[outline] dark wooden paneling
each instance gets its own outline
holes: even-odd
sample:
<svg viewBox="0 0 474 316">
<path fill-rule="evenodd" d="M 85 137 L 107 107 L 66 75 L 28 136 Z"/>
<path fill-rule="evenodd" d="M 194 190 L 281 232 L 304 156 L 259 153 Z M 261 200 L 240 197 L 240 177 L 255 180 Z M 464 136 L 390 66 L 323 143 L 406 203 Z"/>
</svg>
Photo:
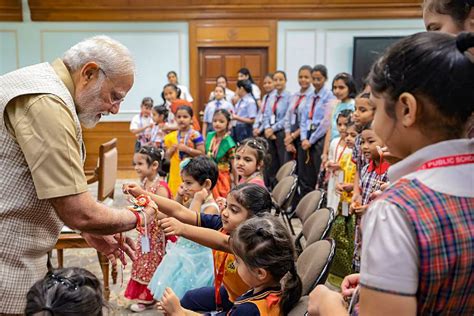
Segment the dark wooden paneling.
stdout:
<svg viewBox="0 0 474 316">
<path fill-rule="evenodd" d="M 37 21 L 155 21 L 178 20 L 215 19 L 256 19 L 260 18 L 285 20 L 290 19 L 335 19 L 348 18 L 352 19 L 365 18 L 408 18 L 421 16 L 421 0 L 270 0 L 133 0 L 83 0 L 79 1 L 61 0 L 29 0 L 32 20 Z M 10 0 L 1 0 L 8 2 L 21 2 Z"/>
<path fill-rule="evenodd" d="M 194 104 L 195 111 L 199 111 L 207 100 L 211 87 L 215 85 L 215 78 L 208 76 L 204 79 L 202 78 L 205 65 L 204 60 L 200 54 L 206 50 L 206 56 L 212 56 L 212 50 L 226 49 L 225 54 L 220 53 L 216 53 L 215 56 L 221 56 L 219 59 L 219 66 L 220 72 L 228 76 L 228 87 L 234 90 L 237 77 L 237 72 L 241 67 L 245 67 L 249 68 L 257 84 L 260 84 L 262 77 L 266 71 L 274 71 L 276 66 L 276 36 L 277 24 L 275 20 L 261 20 L 207 20 L 191 21 L 189 27 L 190 67 L 190 84 L 191 92 L 195 100 L 199 100 L 199 104 Z M 246 48 L 247 50 L 256 49 L 256 54 L 252 55 L 248 55 L 248 51 L 243 55 L 237 50 Z M 255 66 L 252 61 L 258 58 L 262 59 L 257 63 L 263 67 L 254 70 Z M 232 54 L 232 49 L 236 49 L 236 53 Z M 265 57 L 261 57 L 263 50 Z M 206 86 L 201 86 L 204 82 Z"/>
<path fill-rule="evenodd" d="M 134 151 L 135 137 L 129 130 L 130 122 L 99 122 L 95 128 L 91 129 L 83 129 L 84 142 L 85 142 L 87 154 L 86 160 L 84 168 L 87 171 L 94 170 L 96 166 L 99 153 L 99 148 L 101 144 L 106 142 L 113 138 L 117 138 L 118 162 L 118 170 L 132 169 L 133 168 L 132 164 Z"/>
<path fill-rule="evenodd" d="M 21 0 L 0 0 L 0 21 L 22 21 L 22 7 Z"/>
<path fill-rule="evenodd" d="M 235 91 L 235 84 L 237 80 L 237 73 L 240 68 L 245 67 L 249 69 L 256 84 L 262 88 L 262 73 L 266 73 L 268 68 L 267 52 L 267 48 L 209 48 L 205 47 L 200 49 L 199 53 L 200 65 L 204 65 L 200 71 L 200 76 L 199 80 L 200 84 L 200 102 L 196 106 L 199 110 L 204 110 L 204 106 L 208 100 L 209 93 L 214 90 L 216 84 L 216 80 L 219 75 L 225 75 L 228 80 L 228 88 Z"/>
</svg>

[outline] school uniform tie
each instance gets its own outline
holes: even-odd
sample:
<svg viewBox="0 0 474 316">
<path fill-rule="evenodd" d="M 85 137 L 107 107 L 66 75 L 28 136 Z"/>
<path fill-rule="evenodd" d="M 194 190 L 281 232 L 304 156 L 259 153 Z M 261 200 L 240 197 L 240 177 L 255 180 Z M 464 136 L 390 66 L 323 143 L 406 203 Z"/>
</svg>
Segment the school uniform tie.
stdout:
<svg viewBox="0 0 474 316">
<path fill-rule="evenodd" d="M 219 109 L 221 104 L 221 102 L 220 101 L 216 101 L 216 109 Z"/>
<path fill-rule="evenodd" d="M 309 115 L 309 119 L 312 120 L 316 106 L 320 98 L 319 96 L 315 96 L 317 97 L 313 97 L 313 100 L 311 109 Z"/>
<path fill-rule="evenodd" d="M 274 114 L 276 114 L 276 111 L 278 103 L 282 96 L 277 96 L 272 108 L 273 115 Z"/>
<path fill-rule="evenodd" d="M 269 96 L 269 94 L 267 94 L 266 96 L 265 94 L 264 103 L 262 109 L 262 113 L 266 112 L 265 111 L 265 110 Z"/>
</svg>

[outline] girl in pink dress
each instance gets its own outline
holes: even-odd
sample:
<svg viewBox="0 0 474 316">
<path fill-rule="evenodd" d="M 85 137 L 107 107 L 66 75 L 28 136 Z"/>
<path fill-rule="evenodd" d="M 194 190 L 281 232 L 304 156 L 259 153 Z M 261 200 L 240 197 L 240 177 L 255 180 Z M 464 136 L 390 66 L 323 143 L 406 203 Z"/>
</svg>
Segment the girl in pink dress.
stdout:
<svg viewBox="0 0 474 316">
<path fill-rule="evenodd" d="M 154 272 L 160 263 L 164 255 L 166 243 L 164 233 L 159 227 L 157 221 L 150 221 L 147 228 L 149 239 L 149 246 L 143 246 L 141 240 L 141 235 L 138 236 L 137 245 L 137 259 L 133 262 L 132 269 L 131 278 L 128 283 L 125 293 L 125 297 L 136 302 L 129 307 L 133 312 L 140 312 L 154 305 L 155 301 L 147 286 Z M 142 181 L 141 185 L 147 191 L 165 197 L 172 198 L 171 193 L 166 182 L 161 180 L 159 174 L 160 165 L 163 155 L 163 151 L 154 147 L 144 146 L 134 155 L 134 164 L 135 170 Z"/>
<path fill-rule="evenodd" d="M 264 138 L 260 137 L 248 138 L 242 141 L 236 151 L 234 163 L 237 173 L 240 177 L 239 183 L 253 183 L 265 187 L 262 171 L 266 160 L 267 160 L 268 144 Z"/>
</svg>

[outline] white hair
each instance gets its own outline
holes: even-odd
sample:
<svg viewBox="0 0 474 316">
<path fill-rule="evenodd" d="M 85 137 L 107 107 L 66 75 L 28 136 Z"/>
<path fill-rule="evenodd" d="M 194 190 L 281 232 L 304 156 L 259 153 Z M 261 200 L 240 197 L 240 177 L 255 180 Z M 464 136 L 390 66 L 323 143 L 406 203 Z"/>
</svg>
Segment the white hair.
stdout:
<svg viewBox="0 0 474 316">
<path fill-rule="evenodd" d="M 135 69 L 135 64 L 129 49 L 119 42 L 105 35 L 99 35 L 84 40 L 78 43 L 65 52 L 62 59 L 66 66 L 73 72 L 82 68 L 82 66 L 89 62 L 96 62 L 104 71 L 107 75 L 114 76 L 120 76 L 134 73 Z"/>
</svg>

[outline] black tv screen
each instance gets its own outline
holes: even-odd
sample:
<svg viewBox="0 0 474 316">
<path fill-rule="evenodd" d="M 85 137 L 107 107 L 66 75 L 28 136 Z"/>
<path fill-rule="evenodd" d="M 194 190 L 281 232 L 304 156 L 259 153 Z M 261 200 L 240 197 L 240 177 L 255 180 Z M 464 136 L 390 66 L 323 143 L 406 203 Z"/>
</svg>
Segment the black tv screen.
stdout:
<svg viewBox="0 0 474 316">
<path fill-rule="evenodd" d="M 393 36 L 394 37 L 354 37 L 353 50 L 353 61 L 352 74 L 356 81 L 356 84 L 359 91 L 363 88 L 363 83 L 369 72 L 373 63 L 379 58 L 389 46 L 402 38 Z"/>
</svg>

